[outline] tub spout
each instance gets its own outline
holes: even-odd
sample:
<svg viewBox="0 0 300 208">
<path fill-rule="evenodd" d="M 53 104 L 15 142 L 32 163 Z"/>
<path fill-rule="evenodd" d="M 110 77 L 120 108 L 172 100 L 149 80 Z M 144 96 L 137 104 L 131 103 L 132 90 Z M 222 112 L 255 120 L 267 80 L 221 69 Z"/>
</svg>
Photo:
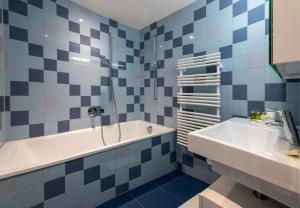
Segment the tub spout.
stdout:
<svg viewBox="0 0 300 208">
<path fill-rule="evenodd" d="M 90 117 L 91 119 L 91 126 L 94 130 L 95 128 L 95 117 Z"/>
</svg>

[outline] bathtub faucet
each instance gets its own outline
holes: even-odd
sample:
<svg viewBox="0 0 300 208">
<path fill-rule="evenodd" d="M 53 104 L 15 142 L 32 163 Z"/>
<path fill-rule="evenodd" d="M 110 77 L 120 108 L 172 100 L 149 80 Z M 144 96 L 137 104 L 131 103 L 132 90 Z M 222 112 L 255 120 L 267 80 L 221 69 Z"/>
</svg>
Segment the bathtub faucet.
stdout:
<svg viewBox="0 0 300 208">
<path fill-rule="evenodd" d="M 104 109 L 101 108 L 101 106 L 92 106 L 88 108 L 88 115 L 90 116 L 91 120 L 92 129 L 93 128 L 95 128 L 95 118 L 96 116 L 100 116 L 103 112 L 104 114 Z"/>
</svg>

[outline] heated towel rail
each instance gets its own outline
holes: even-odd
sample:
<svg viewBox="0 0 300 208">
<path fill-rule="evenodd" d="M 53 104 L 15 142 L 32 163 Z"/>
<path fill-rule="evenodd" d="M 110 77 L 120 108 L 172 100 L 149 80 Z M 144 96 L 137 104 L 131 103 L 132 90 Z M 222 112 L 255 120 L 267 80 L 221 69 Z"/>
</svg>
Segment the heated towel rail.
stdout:
<svg viewBox="0 0 300 208">
<path fill-rule="evenodd" d="M 217 123 L 220 122 L 220 105 L 221 107 L 220 94 L 221 77 L 220 68 L 222 67 L 221 60 L 221 53 L 216 53 L 200 56 L 190 58 L 180 59 L 177 62 L 177 69 L 179 70 L 180 74 L 177 79 L 177 84 L 179 88 L 179 92 L 177 95 L 177 101 L 179 105 L 179 109 L 177 113 L 177 143 L 182 145 L 187 146 L 187 134 L 192 131 L 208 127 Z M 213 93 L 184 92 L 184 87 L 191 87 L 195 88 L 204 87 L 210 87 L 215 88 Z M 185 108 L 187 106 L 199 106 L 211 108 L 215 108 L 214 114 L 209 113 L 195 112 L 195 110 L 192 111 Z M 191 69 L 202 68 L 204 67 L 216 67 L 216 70 L 212 73 L 194 73 L 188 73 Z"/>
</svg>

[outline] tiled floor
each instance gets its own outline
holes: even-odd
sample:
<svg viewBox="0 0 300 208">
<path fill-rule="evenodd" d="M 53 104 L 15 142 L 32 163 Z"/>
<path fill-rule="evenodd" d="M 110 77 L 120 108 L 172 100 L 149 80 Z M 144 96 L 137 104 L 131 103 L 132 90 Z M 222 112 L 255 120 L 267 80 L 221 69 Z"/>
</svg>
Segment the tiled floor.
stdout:
<svg viewBox="0 0 300 208">
<path fill-rule="evenodd" d="M 178 207 L 192 197 L 203 190 L 209 185 L 192 177 L 184 174 L 178 171 L 176 171 L 155 180 L 137 188 L 129 192 L 107 202 L 97 207 L 98 208 L 174 208 Z"/>
</svg>

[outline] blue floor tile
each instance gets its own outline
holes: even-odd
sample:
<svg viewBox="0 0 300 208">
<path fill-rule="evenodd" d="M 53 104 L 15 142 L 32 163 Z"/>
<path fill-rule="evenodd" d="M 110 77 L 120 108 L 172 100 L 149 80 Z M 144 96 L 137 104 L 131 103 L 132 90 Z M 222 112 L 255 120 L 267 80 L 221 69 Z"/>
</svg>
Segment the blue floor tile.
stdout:
<svg viewBox="0 0 300 208">
<path fill-rule="evenodd" d="M 121 207 L 123 208 L 143 208 L 137 201 L 133 201 L 129 203 L 124 206 Z"/>
<path fill-rule="evenodd" d="M 193 186 L 197 187 L 199 190 L 199 192 L 205 189 L 210 185 L 204 182 L 194 178 L 188 175 L 183 175 L 185 176 L 181 177 L 181 181 L 182 180 L 187 183 L 191 184 Z"/>
<path fill-rule="evenodd" d="M 161 186 L 170 182 L 179 178 L 180 177 L 182 177 L 182 174 L 181 174 L 177 171 L 170 173 L 157 179 L 153 181 L 152 182 L 160 186 Z"/>
<path fill-rule="evenodd" d="M 134 199 L 129 193 L 125 193 L 127 194 L 124 194 L 113 199 L 97 207 L 98 208 L 121 208 L 125 207 L 130 204 L 134 201 Z"/>
<path fill-rule="evenodd" d="M 147 183 L 141 186 L 136 188 L 129 192 L 132 196 L 136 198 L 145 194 L 157 188 L 158 186 L 158 185 L 152 182 L 148 182 L 150 183 Z"/>
<path fill-rule="evenodd" d="M 179 207 L 182 203 L 167 192 L 161 189 L 156 189 L 156 190 L 137 198 L 138 202 L 145 208 L 174 208 Z"/>
<path fill-rule="evenodd" d="M 177 180 L 171 182 L 162 187 L 162 188 L 171 194 L 175 197 L 182 202 L 184 202 L 188 200 L 194 196 L 199 193 L 199 188 L 195 188 L 197 187 L 191 185 L 191 184 L 186 183 L 182 180 L 181 179 L 177 179 Z"/>
</svg>

